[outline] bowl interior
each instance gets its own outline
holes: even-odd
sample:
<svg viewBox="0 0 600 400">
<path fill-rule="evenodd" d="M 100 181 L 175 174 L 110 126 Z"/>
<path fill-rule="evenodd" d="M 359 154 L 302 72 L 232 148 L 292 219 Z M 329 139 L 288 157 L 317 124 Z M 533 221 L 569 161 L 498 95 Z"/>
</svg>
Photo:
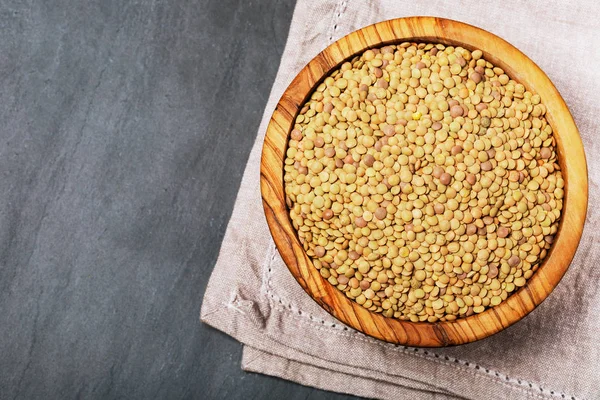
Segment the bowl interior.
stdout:
<svg viewBox="0 0 600 400">
<path fill-rule="evenodd" d="M 314 58 L 291 83 L 278 104 L 267 129 L 261 162 L 261 191 L 268 224 L 280 254 L 293 275 L 309 295 L 336 318 L 359 331 L 379 339 L 404 345 L 434 347 L 467 343 L 484 338 L 505 328 L 522 318 L 542 302 L 558 283 L 568 267 L 581 237 L 587 206 L 587 171 L 583 146 L 573 119 L 564 101 L 550 80 L 538 66 L 512 45 L 487 31 L 459 22 L 431 17 L 412 17 L 386 21 L 360 29 L 337 41 Z M 560 224 L 552 247 L 536 272 L 521 289 L 509 296 L 504 302 L 481 313 L 452 321 L 431 323 L 423 322 L 415 323 L 386 317 L 369 311 L 349 299 L 322 277 L 305 252 L 290 221 L 283 188 L 283 166 L 289 133 L 302 106 L 319 83 L 343 62 L 371 48 L 407 41 L 437 43 L 483 50 L 485 59 L 502 68 L 509 76 L 540 96 L 547 109 L 546 117 L 554 132 L 559 160 L 565 182 L 565 193 Z"/>
</svg>

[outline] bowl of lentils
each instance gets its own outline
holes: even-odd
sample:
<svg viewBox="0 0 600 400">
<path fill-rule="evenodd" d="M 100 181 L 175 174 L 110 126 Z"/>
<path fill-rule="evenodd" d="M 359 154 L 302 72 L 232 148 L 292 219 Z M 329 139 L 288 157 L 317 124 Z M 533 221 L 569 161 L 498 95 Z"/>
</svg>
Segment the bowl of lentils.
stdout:
<svg viewBox="0 0 600 400">
<path fill-rule="evenodd" d="M 463 23 L 432 17 L 410 17 L 382 22 L 354 32 L 332 44 L 308 63 L 286 90 L 274 112 L 265 137 L 261 163 L 261 189 L 266 218 L 278 250 L 293 276 L 314 300 L 344 324 L 383 341 L 412 346 L 448 346 L 476 341 L 498 332 L 526 316 L 550 294 L 568 268 L 581 237 L 587 206 L 587 170 L 582 142 L 570 112 L 552 82 L 537 65 L 509 43 L 491 33 Z"/>
</svg>

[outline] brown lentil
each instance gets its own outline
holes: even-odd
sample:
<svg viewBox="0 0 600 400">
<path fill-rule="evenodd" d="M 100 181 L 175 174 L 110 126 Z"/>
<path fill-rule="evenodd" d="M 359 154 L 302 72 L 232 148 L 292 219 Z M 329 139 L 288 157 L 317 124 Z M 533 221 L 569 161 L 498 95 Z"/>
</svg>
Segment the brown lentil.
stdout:
<svg viewBox="0 0 600 400">
<path fill-rule="evenodd" d="M 390 317 L 413 321 L 448 321 L 478 313 L 502 303 L 512 292 L 525 285 L 553 243 L 563 204 L 564 186 L 551 127 L 545 117 L 546 108 L 539 98 L 483 58 L 483 53 L 439 44 L 405 43 L 368 51 L 343 64 L 320 84 L 302 109 L 291 132 L 284 167 L 285 194 L 291 218 L 302 244 L 323 277 L 363 307 Z"/>
</svg>

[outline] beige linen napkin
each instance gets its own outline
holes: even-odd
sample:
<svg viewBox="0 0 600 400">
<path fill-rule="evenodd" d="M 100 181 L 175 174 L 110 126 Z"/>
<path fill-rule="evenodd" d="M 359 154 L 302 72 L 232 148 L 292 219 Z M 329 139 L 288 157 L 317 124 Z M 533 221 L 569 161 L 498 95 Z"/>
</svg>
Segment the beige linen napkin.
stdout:
<svg viewBox="0 0 600 400">
<path fill-rule="evenodd" d="M 600 8 L 594 0 L 568 3 L 560 1 L 483 1 L 473 2 L 403 1 L 312 1 L 298 0 L 281 65 L 250 157 L 218 260 L 206 291 L 201 314 L 201 320 L 234 337 L 245 345 L 242 366 L 246 370 L 272 375 L 324 389 L 382 399 L 403 398 L 426 399 L 455 398 L 482 399 L 600 399 L 600 233 L 599 200 L 600 132 Z M 493 337 L 468 345 L 439 349 L 417 349 L 383 343 L 346 327 L 323 310 L 300 288 L 283 263 L 272 241 L 263 213 L 259 189 L 259 160 L 264 132 L 277 100 L 302 66 L 333 41 L 358 28 L 387 19 L 413 15 L 434 15 L 470 23 L 503 37 L 528 55 L 549 75 L 569 105 L 582 135 L 588 158 L 590 185 L 590 197 L 586 228 L 575 259 L 561 283 L 545 302 L 523 320 Z"/>
</svg>

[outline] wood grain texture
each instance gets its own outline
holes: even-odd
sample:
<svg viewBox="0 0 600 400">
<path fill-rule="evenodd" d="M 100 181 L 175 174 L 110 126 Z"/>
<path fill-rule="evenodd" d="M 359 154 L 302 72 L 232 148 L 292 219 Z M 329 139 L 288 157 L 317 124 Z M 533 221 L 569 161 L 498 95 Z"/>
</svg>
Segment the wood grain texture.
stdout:
<svg viewBox="0 0 600 400">
<path fill-rule="evenodd" d="M 545 299 L 558 283 L 568 268 L 577 248 L 583 229 L 587 207 L 588 195 L 587 167 L 582 143 L 575 123 L 563 99 L 546 74 L 532 61 L 520 51 L 502 39 L 484 30 L 459 22 L 431 17 L 412 17 L 381 22 L 356 31 L 334 43 L 318 55 L 303 68 L 284 93 L 273 114 L 266 133 L 261 162 L 261 190 L 267 222 L 282 258 L 298 282 L 315 301 L 340 321 L 368 335 L 389 342 L 412 346 L 433 347 L 463 344 L 484 338 L 502 330 L 524 317 Z M 508 75 L 525 85 L 527 89 L 539 94 L 547 109 L 547 119 L 555 132 L 559 160 L 565 182 L 565 199 L 560 225 L 552 248 L 536 273 L 528 280 L 527 284 L 502 303 L 479 314 L 449 322 L 417 323 L 389 318 L 369 311 L 349 299 L 321 276 L 304 250 L 291 223 L 285 201 L 283 178 L 283 164 L 289 133 L 301 106 L 321 80 L 344 61 L 370 48 L 404 41 L 431 42 L 482 50 L 486 59 L 505 70 Z"/>
</svg>

